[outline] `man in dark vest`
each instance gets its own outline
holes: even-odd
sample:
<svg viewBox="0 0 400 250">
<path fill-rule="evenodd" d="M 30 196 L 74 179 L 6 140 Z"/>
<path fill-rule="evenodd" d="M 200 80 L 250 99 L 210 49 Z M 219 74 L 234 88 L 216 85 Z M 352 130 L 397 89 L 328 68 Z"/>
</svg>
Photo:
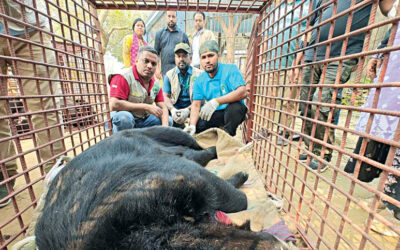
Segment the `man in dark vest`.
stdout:
<svg viewBox="0 0 400 250">
<path fill-rule="evenodd" d="M 192 98 L 193 85 L 198 76 L 203 72 L 201 70 L 191 66 L 191 50 L 188 44 L 184 43 L 180 43 L 175 46 L 175 61 L 176 67 L 175 67 L 167 72 L 164 78 L 163 90 L 165 103 L 170 111 L 174 122 L 174 126 L 183 128 L 186 120 L 189 117 Z"/>
</svg>

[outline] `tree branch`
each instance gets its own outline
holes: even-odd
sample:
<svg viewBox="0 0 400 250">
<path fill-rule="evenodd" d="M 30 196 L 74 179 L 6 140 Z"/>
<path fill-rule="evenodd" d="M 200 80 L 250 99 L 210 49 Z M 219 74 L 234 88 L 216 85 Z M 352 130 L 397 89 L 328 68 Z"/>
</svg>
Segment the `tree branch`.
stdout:
<svg viewBox="0 0 400 250">
<path fill-rule="evenodd" d="M 131 28 L 129 27 L 113 27 L 108 33 L 107 31 L 107 35 L 110 36 L 111 36 L 111 35 L 114 31 L 121 30 L 127 30 Z"/>
<path fill-rule="evenodd" d="M 110 38 L 113 32 L 117 30 L 123 30 L 130 29 L 130 27 L 114 27 L 108 32 L 103 32 L 99 33 L 101 34 L 102 41 L 103 39 L 102 46 L 103 54 L 104 54 L 108 45 L 109 41 Z"/>
<path fill-rule="evenodd" d="M 109 13 L 109 10 L 103 10 L 100 12 L 99 19 L 100 26 L 102 26 L 105 21 L 105 20 L 107 17 Z"/>
<path fill-rule="evenodd" d="M 222 16 L 216 16 L 215 18 L 221 25 L 222 29 L 224 32 L 224 33 L 228 32 L 228 29 L 225 23 L 222 18 Z"/>
<path fill-rule="evenodd" d="M 240 16 L 236 24 L 235 25 L 233 31 L 234 29 L 235 33 L 237 32 L 238 28 L 239 28 L 242 21 L 243 21 L 243 17 L 245 16 L 241 15 L 243 16 Z"/>
</svg>

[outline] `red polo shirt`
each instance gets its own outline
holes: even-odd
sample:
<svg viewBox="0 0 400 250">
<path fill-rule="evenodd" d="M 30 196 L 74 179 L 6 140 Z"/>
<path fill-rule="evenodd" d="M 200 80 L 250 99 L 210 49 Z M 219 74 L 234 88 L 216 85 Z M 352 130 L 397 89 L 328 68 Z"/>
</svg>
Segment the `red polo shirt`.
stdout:
<svg viewBox="0 0 400 250">
<path fill-rule="evenodd" d="M 118 98 L 124 100 L 128 100 L 128 98 L 130 93 L 130 89 L 128 83 L 125 78 L 121 75 L 116 75 L 111 79 L 110 86 L 110 97 Z M 138 72 L 137 71 L 136 65 L 132 65 L 132 69 L 135 79 L 139 81 L 141 85 L 145 88 L 144 82 L 143 81 L 139 76 Z M 155 102 L 164 102 L 164 100 L 162 88 L 161 87 L 158 93 L 155 98 Z M 153 87 L 155 80 L 153 76 L 150 81 L 148 90 L 146 89 L 149 96 L 151 90 Z"/>
</svg>

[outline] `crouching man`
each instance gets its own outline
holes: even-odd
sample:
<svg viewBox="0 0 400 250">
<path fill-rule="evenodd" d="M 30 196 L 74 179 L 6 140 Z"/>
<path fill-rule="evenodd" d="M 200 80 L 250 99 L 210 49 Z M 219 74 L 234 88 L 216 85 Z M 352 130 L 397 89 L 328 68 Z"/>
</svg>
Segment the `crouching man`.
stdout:
<svg viewBox="0 0 400 250">
<path fill-rule="evenodd" d="M 171 113 L 172 118 L 174 122 L 173 126 L 183 128 L 184 124 L 190 113 L 193 85 L 196 79 L 203 71 L 191 66 L 191 50 L 188 44 L 184 43 L 180 43 L 175 46 L 174 52 L 175 54 L 175 61 L 176 67 L 175 67 L 167 72 L 164 78 L 163 90 L 165 103 L 168 109 Z"/>
<path fill-rule="evenodd" d="M 151 46 L 144 46 L 139 49 L 135 64 L 130 68 L 126 69 L 120 74 L 109 76 L 110 92 L 110 102 L 113 131 L 115 133 L 124 129 L 150 127 L 155 125 L 172 126 L 172 119 L 169 119 L 168 110 L 165 104 L 162 90 L 158 81 L 153 78 L 158 64 L 158 54 Z"/>
<path fill-rule="evenodd" d="M 224 64 L 218 62 L 219 56 L 219 51 L 217 42 L 213 40 L 203 42 L 200 48 L 200 62 L 202 67 L 205 71 L 196 80 L 193 89 L 193 99 L 190 117 L 190 125 L 183 129 L 192 135 L 213 127 L 223 127 L 225 131 L 232 136 L 236 135 L 237 127 L 244 121 L 247 110 L 243 100 L 246 96 L 246 89 L 244 80 L 237 66 L 232 64 Z M 201 107 L 203 100 L 207 102 Z"/>
</svg>

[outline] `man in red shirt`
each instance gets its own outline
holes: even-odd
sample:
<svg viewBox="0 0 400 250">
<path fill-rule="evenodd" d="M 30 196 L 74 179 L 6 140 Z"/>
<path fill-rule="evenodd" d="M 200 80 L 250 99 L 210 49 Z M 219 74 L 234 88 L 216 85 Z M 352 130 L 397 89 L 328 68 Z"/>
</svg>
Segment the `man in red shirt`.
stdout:
<svg viewBox="0 0 400 250">
<path fill-rule="evenodd" d="M 158 81 L 153 78 L 158 64 L 158 53 L 151 46 L 145 46 L 140 48 L 136 60 L 136 64 L 130 68 L 126 69 L 120 74 L 109 76 L 110 92 L 110 103 L 113 128 L 114 133 L 125 129 L 149 127 L 157 125 L 172 126 L 172 119 L 168 115 L 168 110 L 164 102 L 163 92 Z"/>
</svg>

